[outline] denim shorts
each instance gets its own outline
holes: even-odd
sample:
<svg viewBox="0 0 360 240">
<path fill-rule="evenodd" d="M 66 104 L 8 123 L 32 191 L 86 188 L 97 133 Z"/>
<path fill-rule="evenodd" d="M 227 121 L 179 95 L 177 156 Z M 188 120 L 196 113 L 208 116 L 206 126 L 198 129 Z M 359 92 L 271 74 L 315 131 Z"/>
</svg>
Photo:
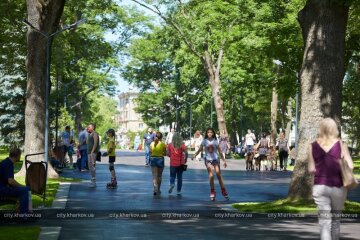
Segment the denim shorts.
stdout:
<svg viewBox="0 0 360 240">
<path fill-rule="evenodd" d="M 150 160 L 150 165 L 153 167 L 164 168 L 164 157 L 151 157 Z"/>
<path fill-rule="evenodd" d="M 214 160 L 207 160 L 205 157 L 204 162 L 204 163 L 207 168 L 209 164 L 213 166 L 214 166 L 218 165 L 220 168 L 220 161 L 216 159 Z"/>
</svg>

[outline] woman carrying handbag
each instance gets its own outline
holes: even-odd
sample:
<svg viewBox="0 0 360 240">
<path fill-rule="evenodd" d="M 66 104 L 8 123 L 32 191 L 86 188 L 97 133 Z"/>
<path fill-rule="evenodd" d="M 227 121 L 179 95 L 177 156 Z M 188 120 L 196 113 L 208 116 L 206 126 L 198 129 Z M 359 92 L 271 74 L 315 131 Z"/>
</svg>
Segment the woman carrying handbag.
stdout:
<svg viewBox="0 0 360 240">
<path fill-rule="evenodd" d="M 340 162 L 343 155 L 349 167 L 353 170 L 353 163 L 346 144 L 342 144 L 339 135 L 338 127 L 335 121 L 330 118 L 325 118 L 320 123 L 318 135 L 319 137 L 310 145 L 309 152 L 309 160 L 308 169 L 310 173 L 314 175 L 313 197 L 317 206 L 320 229 L 321 240 L 331 240 L 339 239 L 340 235 L 340 218 L 347 195 L 347 189 L 343 183 Z"/>
</svg>

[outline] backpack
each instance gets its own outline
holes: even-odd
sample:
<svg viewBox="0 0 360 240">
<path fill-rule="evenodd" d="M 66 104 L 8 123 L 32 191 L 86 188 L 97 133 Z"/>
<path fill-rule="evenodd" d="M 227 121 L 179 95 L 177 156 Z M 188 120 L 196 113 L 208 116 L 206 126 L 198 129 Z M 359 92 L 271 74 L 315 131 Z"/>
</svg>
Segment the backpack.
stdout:
<svg viewBox="0 0 360 240">
<path fill-rule="evenodd" d="M 286 152 L 288 151 L 287 140 L 288 139 L 284 139 L 280 140 L 279 138 L 278 143 L 279 151 L 286 151 Z"/>
</svg>

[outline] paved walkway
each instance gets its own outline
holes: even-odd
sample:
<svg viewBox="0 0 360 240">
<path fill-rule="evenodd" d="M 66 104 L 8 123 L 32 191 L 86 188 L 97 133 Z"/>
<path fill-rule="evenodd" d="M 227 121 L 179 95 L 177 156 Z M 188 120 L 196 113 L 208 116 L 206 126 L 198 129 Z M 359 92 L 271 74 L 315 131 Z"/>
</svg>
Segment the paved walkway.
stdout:
<svg viewBox="0 0 360 240">
<path fill-rule="evenodd" d="M 243 161 L 237 160 L 228 160 L 228 168 L 223 170 L 223 175 L 231 200 L 226 202 L 222 197 L 216 178 L 216 188 L 218 195 L 215 202 L 209 201 L 209 187 L 207 173 L 202 162 L 189 161 L 189 169 L 183 176 L 183 193 L 179 196 L 167 193 L 169 182 L 169 163 L 167 158 L 163 177 L 162 196 L 152 196 L 151 172 L 149 167 L 144 166 L 144 158 L 142 153 L 130 152 L 119 152 L 116 163 L 116 170 L 118 178 L 118 189 L 112 190 L 105 189 L 110 177 L 108 167 L 106 163 L 107 158 L 103 158 L 103 162 L 97 165 L 97 188 L 93 189 L 88 187 L 89 179 L 89 172 L 82 172 L 66 170 L 62 176 L 81 178 L 83 182 L 70 184 L 69 191 L 64 213 L 68 212 L 90 214 L 85 218 L 80 217 L 61 220 L 60 216 L 53 219 L 41 220 L 40 224 L 47 226 L 47 234 L 60 230 L 59 239 L 150 239 L 172 239 L 181 237 L 195 239 L 290 239 L 319 239 L 317 220 L 315 217 L 299 218 L 288 218 L 282 217 L 275 220 L 265 215 L 232 215 L 222 219 L 224 213 L 231 213 L 231 204 L 237 202 L 260 201 L 270 201 L 285 197 L 287 195 L 291 172 L 245 172 Z M 342 227 L 343 239 L 358 239 L 360 232 L 358 225 L 360 221 L 360 217 L 356 219 L 345 219 Z M 349 195 L 350 199 L 360 201 L 359 189 Z M 187 218 L 199 214 L 199 218 Z M 167 216 L 163 213 L 174 213 Z M 92 218 L 91 212 L 96 217 Z M 171 219 L 166 218 L 171 215 Z"/>
</svg>

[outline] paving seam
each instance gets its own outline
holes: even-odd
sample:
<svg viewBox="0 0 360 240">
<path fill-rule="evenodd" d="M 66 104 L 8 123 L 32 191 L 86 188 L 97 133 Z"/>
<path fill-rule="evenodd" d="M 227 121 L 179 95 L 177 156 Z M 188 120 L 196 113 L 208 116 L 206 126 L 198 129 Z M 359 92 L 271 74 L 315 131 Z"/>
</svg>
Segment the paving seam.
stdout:
<svg viewBox="0 0 360 240">
<path fill-rule="evenodd" d="M 60 182 L 60 184 L 54 200 L 52 205 L 50 209 L 65 209 L 67 201 L 68 201 L 68 197 L 70 189 L 71 183 L 64 183 Z M 60 237 L 61 226 L 57 227 L 47 227 L 41 226 L 41 232 L 40 232 L 38 240 L 56 240 Z"/>
</svg>

